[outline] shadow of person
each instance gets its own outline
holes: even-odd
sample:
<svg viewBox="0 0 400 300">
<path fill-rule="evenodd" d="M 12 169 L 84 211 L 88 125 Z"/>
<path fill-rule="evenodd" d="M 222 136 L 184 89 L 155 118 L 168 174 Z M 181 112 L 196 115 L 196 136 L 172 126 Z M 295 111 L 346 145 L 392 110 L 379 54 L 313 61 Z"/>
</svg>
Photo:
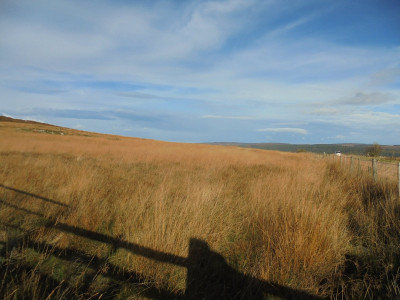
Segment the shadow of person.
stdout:
<svg viewBox="0 0 400 300">
<path fill-rule="evenodd" d="M 248 275 L 240 273 L 228 265 L 223 256 L 211 250 L 206 242 L 202 240 L 191 238 L 189 246 L 189 255 L 187 263 L 187 276 L 185 298 L 188 299 L 280 299 L 323 299 L 301 291 L 297 290 L 275 284 L 275 285 Z"/>
<path fill-rule="evenodd" d="M 236 272 L 228 266 L 224 258 L 219 254 L 210 250 L 208 244 L 204 241 L 197 239 L 190 239 L 189 246 L 189 254 L 187 268 L 186 290 L 185 295 L 187 299 L 229 299 L 238 298 L 240 291 L 240 287 L 237 286 Z"/>
<path fill-rule="evenodd" d="M 280 285 L 267 282 L 245 274 L 240 273 L 228 265 L 223 256 L 211 250 L 207 243 L 202 240 L 194 238 L 190 239 L 189 244 L 189 254 L 187 258 L 149 248 L 141 245 L 126 241 L 118 237 L 111 236 L 64 223 L 59 222 L 54 219 L 48 218 L 43 214 L 0 199 L 0 204 L 14 209 L 23 213 L 39 217 L 45 222 L 40 223 L 46 228 L 50 228 L 82 237 L 94 241 L 111 245 L 114 251 L 121 248 L 140 256 L 162 263 L 166 263 L 182 267 L 187 268 L 186 288 L 183 296 L 169 291 L 159 291 L 154 287 L 153 299 L 258 299 L 323 299 L 304 292 Z M 131 279 L 117 277 L 114 273 L 120 273 L 116 266 L 115 271 L 108 275 L 118 281 L 121 279 L 123 281 Z M 70 254 L 63 258 L 74 257 L 78 254 L 85 255 L 71 249 Z M 57 202 L 52 200 L 35 195 L 34 198 L 43 199 L 50 203 Z M 7 244 L 2 243 L 1 255 L 5 254 Z M 132 273 L 132 278 L 138 278 L 142 276 Z M 14 192 L 29 194 L 23 191 L 13 189 Z M 52 245 L 43 245 L 38 248 L 45 248 Z"/>
</svg>

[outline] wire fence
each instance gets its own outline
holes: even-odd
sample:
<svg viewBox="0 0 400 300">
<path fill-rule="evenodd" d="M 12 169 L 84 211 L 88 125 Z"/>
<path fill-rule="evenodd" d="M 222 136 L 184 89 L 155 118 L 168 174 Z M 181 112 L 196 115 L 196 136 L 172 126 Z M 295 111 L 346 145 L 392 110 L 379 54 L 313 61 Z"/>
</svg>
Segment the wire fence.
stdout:
<svg viewBox="0 0 400 300">
<path fill-rule="evenodd" d="M 346 168 L 353 172 L 370 174 L 376 181 L 379 180 L 384 179 L 392 181 L 396 181 L 398 186 L 398 195 L 400 198 L 400 161 L 390 161 L 382 159 L 371 158 L 352 156 L 346 156 L 328 155 L 324 156 L 335 161 L 339 161 L 343 168 Z"/>
</svg>

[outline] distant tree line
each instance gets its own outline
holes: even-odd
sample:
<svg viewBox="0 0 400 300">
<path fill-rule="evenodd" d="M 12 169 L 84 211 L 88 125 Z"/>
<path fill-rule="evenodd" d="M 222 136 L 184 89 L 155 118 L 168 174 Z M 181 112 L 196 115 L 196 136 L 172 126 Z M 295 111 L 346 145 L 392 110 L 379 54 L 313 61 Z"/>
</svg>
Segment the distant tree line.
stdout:
<svg viewBox="0 0 400 300">
<path fill-rule="evenodd" d="M 346 155 L 365 155 L 373 157 L 381 156 L 390 157 L 400 157 L 400 145 L 394 146 L 382 146 L 377 143 L 372 144 L 374 145 L 362 144 L 290 144 L 268 143 L 220 143 L 224 145 L 229 145 L 262 149 L 269 150 L 274 150 L 290 152 L 306 152 L 334 154 L 336 151 L 340 151 Z"/>
</svg>

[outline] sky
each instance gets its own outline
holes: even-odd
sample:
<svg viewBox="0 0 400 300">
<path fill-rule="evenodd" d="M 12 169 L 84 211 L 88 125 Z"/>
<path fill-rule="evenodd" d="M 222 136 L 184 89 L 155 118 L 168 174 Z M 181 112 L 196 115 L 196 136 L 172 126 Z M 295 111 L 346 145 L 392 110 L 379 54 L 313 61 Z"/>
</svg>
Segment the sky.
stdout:
<svg viewBox="0 0 400 300">
<path fill-rule="evenodd" d="M 301 0 L 164 1 L 148 0 L 139 1 L 115 0 L 84 1 L 72 0 L 0 0 L 0 115 L 39 121 L 76 129 L 176 142 L 215 142 L 346 143 L 361 143 L 400 144 L 400 0 Z"/>
</svg>

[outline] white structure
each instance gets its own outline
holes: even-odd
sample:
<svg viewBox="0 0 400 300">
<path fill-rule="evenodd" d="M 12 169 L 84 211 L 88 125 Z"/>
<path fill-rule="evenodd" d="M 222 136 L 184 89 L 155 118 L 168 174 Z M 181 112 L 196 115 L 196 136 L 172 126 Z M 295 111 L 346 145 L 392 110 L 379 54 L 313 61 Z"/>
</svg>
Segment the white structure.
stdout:
<svg viewBox="0 0 400 300">
<path fill-rule="evenodd" d="M 342 155 L 341 151 L 336 151 L 335 154 L 337 156 L 341 156 Z"/>
</svg>

